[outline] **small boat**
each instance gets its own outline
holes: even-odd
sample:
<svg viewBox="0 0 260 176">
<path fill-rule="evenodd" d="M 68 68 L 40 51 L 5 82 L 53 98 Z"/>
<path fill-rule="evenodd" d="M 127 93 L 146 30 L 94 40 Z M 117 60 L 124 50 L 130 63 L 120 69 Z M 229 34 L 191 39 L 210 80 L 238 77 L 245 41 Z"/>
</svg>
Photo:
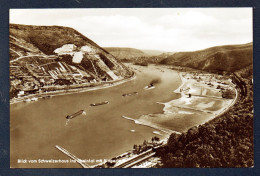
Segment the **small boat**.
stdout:
<svg viewBox="0 0 260 176">
<path fill-rule="evenodd" d="M 95 103 L 90 104 L 90 106 L 95 106 L 104 105 L 110 103 L 107 101 L 103 101 L 105 102 Z"/>
<path fill-rule="evenodd" d="M 122 94 L 123 97 L 128 96 L 130 96 L 138 94 L 138 92 L 134 92 L 130 93 Z"/>
<path fill-rule="evenodd" d="M 76 117 L 84 113 L 84 110 L 81 110 L 71 115 L 68 115 L 67 114 L 66 119 L 71 119 Z"/>
<path fill-rule="evenodd" d="M 32 100 L 30 101 L 38 101 L 38 98 L 34 97 L 30 99 Z"/>
<path fill-rule="evenodd" d="M 153 84 L 151 84 L 149 85 L 144 87 L 144 89 L 148 90 L 151 89 L 155 88 Z"/>
</svg>

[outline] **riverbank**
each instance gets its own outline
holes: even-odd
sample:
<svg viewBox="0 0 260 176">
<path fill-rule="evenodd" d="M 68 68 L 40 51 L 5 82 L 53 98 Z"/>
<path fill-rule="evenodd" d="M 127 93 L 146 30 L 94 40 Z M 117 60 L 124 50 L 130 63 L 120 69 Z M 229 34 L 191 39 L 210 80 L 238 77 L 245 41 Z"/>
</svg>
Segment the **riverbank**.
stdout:
<svg viewBox="0 0 260 176">
<path fill-rule="evenodd" d="M 236 95 L 233 102 L 221 113 L 216 115 L 215 118 L 204 124 L 192 128 L 178 136 L 173 134 L 171 135 L 167 146 L 161 150 L 157 152 L 157 155 L 160 159 L 160 163 L 155 167 L 160 168 L 239 168 L 252 168 L 254 165 L 254 142 L 253 123 L 254 119 L 253 110 L 253 92 L 252 71 L 244 69 L 236 72 L 230 76 L 236 87 Z"/>
<path fill-rule="evenodd" d="M 164 105 L 163 113 L 149 114 L 143 115 L 136 119 L 129 117 L 125 119 L 132 120 L 137 124 L 148 126 L 155 129 L 159 130 L 167 134 L 175 133 L 179 134 L 186 131 L 190 128 L 194 126 L 198 126 L 208 122 L 209 121 L 226 112 L 237 100 L 237 91 L 234 84 L 229 80 L 219 75 L 212 74 L 206 73 L 199 73 L 178 72 L 179 76 L 182 81 L 181 85 L 172 92 L 180 95 L 180 98 L 175 99 L 167 102 L 158 102 L 156 103 Z M 231 90 L 235 94 L 234 98 L 223 98 L 221 93 L 227 89 Z M 185 127 L 176 125 L 176 120 L 180 124 L 189 123 Z M 195 119 L 196 123 L 194 124 Z"/>
<path fill-rule="evenodd" d="M 50 98 L 53 96 L 65 95 L 69 94 L 80 93 L 84 92 L 91 91 L 108 88 L 120 85 L 121 84 L 125 83 L 132 80 L 136 78 L 136 75 L 133 71 L 133 75 L 129 78 L 124 79 L 111 82 L 100 83 L 102 84 L 94 87 L 87 86 L 87 87 L 74 88 L 65 90 L 65 89 L 53 91 L 46 92 L 42 93 L 32 94 L 18 98 L 14 98 L 10 100 L 10 104 L 14 104 L 22 102 L 24 102 L 27 100 L 31 100 L 35 98 L 37 99 L 40 98 Z"/>
<path fill-rule="evenodd" d="M 148 126 L 159 130 L 163 132 L 168 134 L 172 133 L 181 134 L 187 131 L 182 131 L 180 132 L 165 128 L 160 126 L 160 125 L 152 123 L 156 121 L 151 121 L 151 117 L 156 117 L 156 119 L 163 118 L 165 119 L 165 116 L 169 116 L 175 114 L 174 109 L 178 108 L 185 112 L 184 108 L 185 109 L 204 112 L 205 112 L 210 114 L 206 120 L 202 123 L 194 126 L 203 125 L 211 120 L 220 116 L 229 110 L 237 101 L 238 96 L 238 92 L 235 87 L 231 80 L 226 80 L 222 77 L 221 79 L 217 78 L 213 81 L 210 81 L 210 87 L 207 81 L 202 82 L 195 80 L 197 79 L 191 78 L 195 75 L 191 74 L 182 72 L 178 72 L 180 77 L 182 81 L 181 85 L 175 90 L 173 92 L 181 95 L 180 99 L 173 100 L 165 103 L 157 102 L 157 103 L 165 105 L 163 109 L 164 113 L 162 114 L 152 114 L 142 116 L 144 117 L 150 117 L 143 120 L 145 118 L 140 117 L 140 119 L 134 119 L 127 117 L 123 117 L 123 118 L 134 121 L 137 124 Z M 222 94 L 219 91 L 220 88 L 226 89 L 228 88 L 235 92 L 235 97 L 229 100 L 222 98 Z M 218 110 L 212 109 L 213 103 L 207 102 L 201 103 L 201 101 L 205 101 L 205 99 L 216 101 L 221 100 L 221 105 Z M 158 160 L 151 158 L 142 165 L 142 163 L 136 167 L 142 167 L 147 166 L 152 167 L 156 164 L 155 160 L 158 161 Z M 163 139 L 163 144 L 166 144 L 169 136 Z M 209 74 L 204 75 L 199 75 L 200 80 L 202 76 L 209 76 Z M 199 95 L 197 89 L 198 87 L 201 89 Z M 200 103 L 197 103 L 198 100 L 200 100 Z M 186 114 L 190 114 L 187 111 Z"/>
<path fill-rule="evenodd" d="M 229 81 L 231 86 L 235 92 L 235 98 L 232 100 L 233 101 L 226 106 L 223 106 L 223 108 L 212 116 L 212 118 L 211 118 L 205 122 L 199 125 L 194 126 L 197 128 L 204 126 L 209 123 L 220 117 L 221 117 L 227 112 L 231 109 L 232 109 L 234 105 L 238 102 L 238 96 L 239 98 L 238 91 L 235 87 L 236 87 L 235 83 L 234 85 L 230 79 Z M 156 155 L 156 157 L 153 157 L 146 161 L 136 166 L 136 168 L 148 168 L 155 167 L 160 165 L 162 165 L 157 163 L 162 163 L 162 158 L 161 158 Z M 182 81 L 182 85 L 177 89 L 173 92 L 180 93 L 181 93 L 181 91 L 189 81 L 183 77 L 182 73 L 180 73 L 180 77 Z M 165 105 L 164 111 L 167 113 L 167 102 Z M 183 133 L 181 134 L 186 134 L 187 132 Z M 188 130 L 193 129 L 195 128 L 191 128 Z M 187 96 L 183 98 L 186 98 L 187 100 Z M 182 93 L 182 97 L 184 96 Z M 169 104 L 168 105 L 169 107 Z"/>
<path fill-rule="evenodd" d="M 210 83 L 210 86 L 208 86 L 209 83 L 200 81 L 200 86 L 199 86 L 195 84 L 198 84 L 198 81 L 195 79 L 191 79 L 192 75 L 187 74 L 188 79 L 184 77 L 185 73 L 183 72 L 179 72 L 180 77 L 182 81 L 182 85 L 179 88 L 174 91 L 176 93 L 180 93 L 182 97 L 181 98 L 184 102 L 191 101 L 191 97 L 187 96 L 190 94 L 192 97 L 197 96 L 219 99 L 225 99 L 222 96 L 221 92 L 217 91 L 221 88 L 225 89 L 229 89 L 231 88 L 235 93 L 235 97 L 226 103 L 224 103 L 222 107 L 217 111 L 214 112 L 212 118 L 205 122 L 206 123 L 211 120 L 223 114 L 229 110 L 237 101 L 238 97 L 238 92 L 236 88 L 235 89 L 236 85 L 232 83 L 231 79 L 225 80 L 216 80 Z M 211 91 L 209 95 L 201 93 L 200 95 L 196 94 L 197 90 L 195 89 L 199 87 L 206 89 L 211 89 Z M 165 105 L 164 112 L 168 113 L 170 105 L 171 102 L 167 102 L 169 103 L 165 103 Z M 180 105 L 180 102 L 175 103 Z M 194 85 L 195 85 L 197 86 L 195 88 L 194 89 Z M 216 91 L 218 92 L 213 92 Z"/>
<path fill-rule="evenodd" d="M 121 117 L 128 120 L 134 121 L 134 123 L 140 125 L 147 126 L 151 128 L 153 128 L 169 135 L 173 133 L 180 134 L 179 132 L 168 129 L 154 125 L 150 123 L 144 122 L 142 122 L 138 120 L 128 117 L 124 116 Z"/>
<path fill-rule="evenodd" d="M 234 84 L 231 81 L 217 75 L 205 73 L 197 75 L 197 73 L 179 72 L 178 73 L 181 80 L 181 85 L 172 92 L 176 94 L 180 94 L 180 98 L 165 103 L 159 102 L 156 103 L 160 104 L 164 104 L 163 113 L 151 114 L 141 116 L 138 120 L 130 117 L 122 116 L 124 118 L 128 120 L 134 121 L 135 124 L 147 126 L 158 130 L 166 134 L 161 140 L 162 146 L 166 144 L 171 133 L 181 134 L 189 129 L 194 126 L 202 125 L 228 111 L 230 107 L 232 107 L 237 100 L 238 94 Z M 201 121 L 197 125 L 193 125 L 185 129 L 187 130 L 179 131 L 173 130 L 162 125 L 163 123 L 158 122 L 158 119 L 163 119 L 162 121 L 174 119 L 174 116 L 177 116 L 182 113 L 185 117 L 195 113 L 198 115 L 206 116 L 206 118 Z M 221 87 L 222 89 L 231 88 L 235 93 L 235 98 L 231 99 L 222 98 Z M 152 167 L 156 164 L 155 159 L 151 158 L 144 165 L 140 165 L 137 167 L 147 166 Z M 128 151 L 125 156 L 129 155 L 134 151 Z M 132 158 L 132 154 L 131 157 L 127 157 L 123 160 L 128 160 Z M 118 156 L 113 158 L 121 158 L 122 154 Z M 197 76 L 200 80 L 198 82 Z M 213 107 L 216 105 L 218 107 Z"/>
</svg>

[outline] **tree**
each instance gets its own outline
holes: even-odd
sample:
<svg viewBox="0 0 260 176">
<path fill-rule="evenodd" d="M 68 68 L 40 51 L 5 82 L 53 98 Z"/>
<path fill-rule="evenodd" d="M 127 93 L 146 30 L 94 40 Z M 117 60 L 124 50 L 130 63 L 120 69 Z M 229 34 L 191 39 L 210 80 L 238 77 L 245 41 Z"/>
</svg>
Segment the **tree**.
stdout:
<svg viewBox="0 0 260 176">
<path fill-rule="evenodd" d="M 158 142 L 160 140 L 159 137 L 155 136 L 153 138 L 152 136 L 152 140 L 153 144 L 154 142 Z"/>
<path fill-rule="evenodd" d="M 179 135 L 175 133 L 172 133 L 169 138 L 168 141 L 168 143 L 167 144 L 171 151 L 172 150 L 173 150 L 177 144 L 179 137 Z"/>
<path fill-rule="evenodd" d="M 133 148 L 136 152 L 137 148 L 137 146 L 138 145 L 134 144 Z"/>
<path fill-rule="evenodd" d="M 144 139 L 143 145 L 146 146 L 147 146 L 148 142 L 145 140 Z"/>
</svg>

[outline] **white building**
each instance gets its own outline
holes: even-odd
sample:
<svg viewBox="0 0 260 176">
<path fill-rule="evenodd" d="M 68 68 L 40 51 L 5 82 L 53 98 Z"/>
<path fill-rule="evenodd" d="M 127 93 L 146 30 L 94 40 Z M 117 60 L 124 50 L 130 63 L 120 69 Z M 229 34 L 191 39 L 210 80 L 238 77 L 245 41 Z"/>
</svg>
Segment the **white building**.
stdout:
<svg viewBox="0 0 260 176">
<path fill-rule="evenodd" d="M 66 44 L 61 47 L 54 50 L 54 52 L 58 54 L 59 55 L 64 54 L 68 54 L 72 53 L 76 50 L 77 46 L 73 44 Z"/>
<path fill-rule="evenodd" d="M 81 63 L 81 62 L 83 58 L 83 53 L 81 52 L 76 52 L 73 57 L 72 61 L 74 62 L 72 63 Z"/>
<path fill-rule="evenodd" d="M 81 50 L 82 52 L 93 53 L 95 53 L 95 50 L 91 47 L 87 45 L 83 46 L 82 45 Z"/>
</svg>

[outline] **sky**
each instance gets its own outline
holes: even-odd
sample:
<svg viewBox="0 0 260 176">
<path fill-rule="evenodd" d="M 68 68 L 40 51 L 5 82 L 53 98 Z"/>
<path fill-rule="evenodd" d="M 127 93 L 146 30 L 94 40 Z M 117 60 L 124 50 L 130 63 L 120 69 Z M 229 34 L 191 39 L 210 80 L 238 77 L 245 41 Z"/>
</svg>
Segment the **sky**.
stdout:
<svg viewBox="0 0 260 176">
<path fill-rule="evenodd" d="M 157 50 L 169 52 L 188 51 L 193 51 L 219 45 L 238 44 L 248 43 L 253 41 L 253 33 L 252 8 L 104 8 L 102 9 L 94 8 L 92 9 L 10 9 L 10 23 L 33 25 L 54 25 L 72 27 L 102 47 L 127 47 L 141 49 Z"/>
</svg>

